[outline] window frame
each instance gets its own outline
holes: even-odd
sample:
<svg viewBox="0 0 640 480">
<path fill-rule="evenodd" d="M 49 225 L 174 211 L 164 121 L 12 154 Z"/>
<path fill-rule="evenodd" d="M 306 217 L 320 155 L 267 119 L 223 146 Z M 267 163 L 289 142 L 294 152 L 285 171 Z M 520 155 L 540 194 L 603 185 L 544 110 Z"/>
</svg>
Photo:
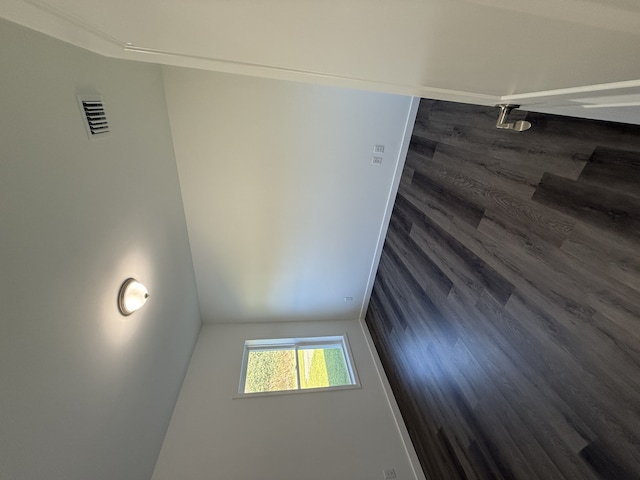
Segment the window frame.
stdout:
<svg viewBox="0 0 640 480">
<path fill-rule="evenodd" d="M 346 333 L 339 335 L 304 337 L 246 340 L 244 344 L 240 379 L 237 394 L 234 398 L 310 393 L 361 388 L 355 365 Z M 262 392 L 244 393 L 246 380 L 249 352 L 257 350 L 284 350 L 293 349 L 296 362 L 297 389 Z M 348 372 L 353 384 L 301 389 L 298 349 L 306 347 L 322 348 L 340 346 L 344 355 Z"/>
</svg>

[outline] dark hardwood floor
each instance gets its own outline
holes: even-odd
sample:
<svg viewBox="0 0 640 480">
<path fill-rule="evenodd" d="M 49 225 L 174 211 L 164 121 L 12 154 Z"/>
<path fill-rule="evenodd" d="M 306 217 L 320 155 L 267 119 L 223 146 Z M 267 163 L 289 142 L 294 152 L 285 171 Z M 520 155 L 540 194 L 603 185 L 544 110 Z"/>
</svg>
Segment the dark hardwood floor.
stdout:
<svg viewBox="0 0 640 480">
<path fill-rule="evenodd" d="M 519 134 L 495 129 L 497 109 L 451 103 L 422 100 L 367 315 L 367 322 L 426 475 L 430 479 L 640 479 L 640 127 L 528 113 L 533 129 Z"/>
</svg>

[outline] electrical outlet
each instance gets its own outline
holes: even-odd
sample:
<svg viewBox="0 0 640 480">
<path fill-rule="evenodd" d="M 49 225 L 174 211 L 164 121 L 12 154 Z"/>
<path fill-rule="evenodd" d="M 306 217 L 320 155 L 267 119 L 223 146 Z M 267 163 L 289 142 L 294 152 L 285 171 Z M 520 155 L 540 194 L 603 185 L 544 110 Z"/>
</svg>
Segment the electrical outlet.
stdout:
<svg viewBox="0 0 640 480">
<path fill-rule="evenodd" d="M 345 297 L 344 298 L 344 302 L 351 302 L 353 301 L 353 297 L 349 296 Z"/>
<path fill-rule="evenodd" d="M 387 469 L 383 470 L 384 476 L 384 480 L 392 480 L 397 478 L 396 475 L 395 469 L 393 468 L 389 469 Z"/>
<path fill-rule="evenodd" d="M 383 160 L 383 157 L 381 156 L 373 156 L 372 159 L 372 164 L 378 165 L 382 164 Z"/>
<path fill-rule="evenodd" d="M 373 153 L 384 153 L 385 147 L 384 145 L 375 145 L 374 148 Z"/>
</svg>

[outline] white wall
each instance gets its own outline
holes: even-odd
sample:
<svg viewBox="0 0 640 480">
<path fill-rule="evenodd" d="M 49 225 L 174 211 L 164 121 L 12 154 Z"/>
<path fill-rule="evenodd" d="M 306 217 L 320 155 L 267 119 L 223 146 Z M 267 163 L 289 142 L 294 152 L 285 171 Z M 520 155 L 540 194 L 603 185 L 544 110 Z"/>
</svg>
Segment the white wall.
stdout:
<svg viewBox="0 0 640 480">
<path fill-rule="evenodd" d="M 365 298 L 367 283 L 384 217 L 397 167 L 405 128 L 413 125 L 408 97 L 186 69 L 170 68 L 164 69 L 167 100 L 203 318 L 204 322 L 334 319 L 357 318 Z M 377 143 L 385 146 L 382 165 L 372 165 L 373 148 Z M 353 302 L 345 302 L 344 297 L 353 297 Z"/>
<path fill-rule="evenodd" d="M 165 102 L 161 73 L 157 66 L 107 59 L 0 20 L 0 236 L 0 479 L 117 480 L 150 478 L 200 325 L 194 279 Z M 76 91 L 94 88 L 102 94 L 113 130 L 110 137 L 92 142 L 87 138 L 76 99 Z M 116 296 L 120 283 L 133 275 L 150 287 L 151 299 L 142 310 L 125 319 L 116 310 Z"/>
<path fill-rule="evenodd" d="M 383 468 L 395 468 L 399 480 L 414 479 L 413 474 L 358 320 L 337 322 L 294 322 L 263 324 L 220 324 L 203 326 L 196 348 L 153 475 L 153 480 L 208 480 L 214 478 L 234 480 L 323 480 L 330 479 L 369 480 L 383 478 Z M 237 393 L 244 341 L 248 339 L 341 334 L 347 334 L 362 387 L 359 389 L 234 399 Z"/>
</svg>

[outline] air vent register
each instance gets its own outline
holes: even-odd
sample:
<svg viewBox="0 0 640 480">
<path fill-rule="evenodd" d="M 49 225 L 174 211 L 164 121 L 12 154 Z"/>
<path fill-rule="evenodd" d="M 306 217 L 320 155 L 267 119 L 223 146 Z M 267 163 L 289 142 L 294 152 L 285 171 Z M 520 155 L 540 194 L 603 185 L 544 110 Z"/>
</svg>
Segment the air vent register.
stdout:
<svg viewBox="0 0 640 480">
<path fill-rule="evenodd" d="M 98 96 L 78 96 L 78 100 L 83 114 L 87 133 L 90 139 L 106 136 L 110 130 L 102 99 Z"/>
</svg>

